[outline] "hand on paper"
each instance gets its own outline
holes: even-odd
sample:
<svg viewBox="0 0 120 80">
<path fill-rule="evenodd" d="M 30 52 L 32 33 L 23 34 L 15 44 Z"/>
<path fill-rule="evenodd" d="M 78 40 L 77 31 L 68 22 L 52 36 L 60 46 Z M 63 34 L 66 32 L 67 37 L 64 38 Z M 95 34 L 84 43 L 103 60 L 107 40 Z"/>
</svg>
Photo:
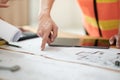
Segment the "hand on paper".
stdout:
<svg viewBox="0 0 120 80">
<path fill-rule="evenodd" d="M 118 34 L 113 36 L 112 36 L 109 41 L 110 41 L 110 44 L 114 44 L 114 41 L 116 46 L 116 47 L 120 49 L 120 34 Z"/>
<path fill-rule="evenodd" d="M 46 42 L 47 44 L 48 42 L 48 44 L 54 41 L 57 36 L 58 27 L 57 26 L 54 22 L 49 14 L 43 14 L 45 13 L 42 14 L 41 12 L 39 19 L 39 26 L 38 33 L 37 31 L 38 36 L 42 37 L 41 51 L 42 50 L 44 50 Z"/>
</svg>

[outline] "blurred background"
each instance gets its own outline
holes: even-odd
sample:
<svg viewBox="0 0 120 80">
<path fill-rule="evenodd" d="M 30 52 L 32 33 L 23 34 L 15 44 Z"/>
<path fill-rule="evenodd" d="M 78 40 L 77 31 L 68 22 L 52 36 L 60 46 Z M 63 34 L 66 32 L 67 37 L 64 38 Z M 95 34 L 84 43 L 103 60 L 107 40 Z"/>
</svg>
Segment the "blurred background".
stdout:
<svg viewBox="0 0 120 80">
<path fill-rule="evenodd" d="M 18 27 L 28 26 L 34 28 L 38 28 L 38 16 L 40 12 L 40 6 L 41 6 L 40 4 L 41 0 L 10 0 L 9 3 L 10 4 L 9 8 L 1 8 L 0 11 L 0 17 L 1 17 L 6 21 L 12 24 L 17 26 Z M 84 30 L 82 26 L 82 14 L 80 9 L 76 1 L 77 0 L 55 0 L 55 2 L 52 9 L 51 14 L 51 15 L 53 18 L 53 19 L 59 27 L 59 30 L 62 31 L 69 32 L 73 33 L 84 34 Z"/>
</svg>

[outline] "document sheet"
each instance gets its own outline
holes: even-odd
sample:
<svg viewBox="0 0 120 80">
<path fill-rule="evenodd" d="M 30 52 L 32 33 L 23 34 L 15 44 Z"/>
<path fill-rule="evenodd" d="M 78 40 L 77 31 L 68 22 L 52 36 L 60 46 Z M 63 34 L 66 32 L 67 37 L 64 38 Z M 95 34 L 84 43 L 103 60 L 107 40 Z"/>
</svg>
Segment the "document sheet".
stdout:
<svg viewBox="0 0 120 80">
<path fill-rule="evenodd" d="M 22 35 L 22 32 L 17 28 L 11 24 L 0 19 L 0 38 L 1 38 L 9 42 L 12 42 L 10 41 L 14 42 L 18 40 Z"/>
</svg>

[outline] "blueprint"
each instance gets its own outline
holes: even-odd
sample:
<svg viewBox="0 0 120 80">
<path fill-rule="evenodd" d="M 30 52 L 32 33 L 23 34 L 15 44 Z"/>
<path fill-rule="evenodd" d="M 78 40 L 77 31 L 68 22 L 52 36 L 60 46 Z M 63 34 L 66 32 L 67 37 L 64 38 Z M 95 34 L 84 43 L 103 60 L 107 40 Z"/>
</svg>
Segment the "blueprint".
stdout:
<svg viewBox="0 0 120 80">
<path fill-rule="evenodd" d="M 120 49 L 111 48 L 107 49 L 99 49 L 91 48 L 75 47 L 53 47 L 46 45 L 46 49 L 43 51 L 40 50 L 40 46 L 41 38 L 37 38 L 29 40 L 28 40 L 16 43 L 12 43 L 20 46 L 23 48 L 19 48 L 9 47 L 3 46 L 3 48 L 6 48 L 11 50 L 16 51 L 23 53 L 28 54 L 39 56 L 45 57 L 51 59 L 61 61 L 72 63 L 80 64 L 88 66 L 100 68 L 108 70 L 116 71 L 120 72 L 120 66 L 115 65 L 116 60 L 117 61 L 120 61 Z"/>
</svg>

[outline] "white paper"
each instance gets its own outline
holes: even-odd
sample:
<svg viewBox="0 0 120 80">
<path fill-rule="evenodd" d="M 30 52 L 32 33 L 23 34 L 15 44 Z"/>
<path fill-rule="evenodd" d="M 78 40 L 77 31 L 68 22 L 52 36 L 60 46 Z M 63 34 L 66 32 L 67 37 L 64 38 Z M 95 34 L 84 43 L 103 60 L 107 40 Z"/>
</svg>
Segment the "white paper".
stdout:
<svg viewBox="0 0 120 80">
<path fill-rule="evenodd" d="M 118 73 L 101 69 L 88 66 L 78 64 L 70 63 L 59 61 L 48 59 L 41 56 L 32 55 L 19 53 L 18 52 L 14 52 L 10 51 L 0 50 L 0 66 L 4 66 L 9 67 L 16 65 L 19 65 L 21 69 L 15 72 L 12 72 L 8 70 L 0 70 L 0 79 L 3 80 L 120 80 L 120 73 Z M 68 56 L 69 56 L 69 52 L 68 55 L 66 54 Z M 60 53 L 59 55 L 61 55 Z"/>
<path fill-rule="evenodd" d="M 34 38 L 36 39 L 32 39 L 28 40 L 15 43 L 11 43 L 14 44 L 21 46 L 22 48 L 6 47 L 5 45 L 4 48 L 10 49 L 16 51 L 18 51 L 27 52 L 31 54 L 31 53 L 38 56 L 43 55 L 43 57 L 47 57 L 51 59 L 70 63 L 80 64 L 93 67 L 98 68 L 99 68 L 106 70 L 110 70 L 108 69 L 118 71 L 120 72 L 120 67 L 115 66 L 115 62 L 116 60 L 120 60 L 120 55 L 116 53 L 120 53 L 120 49 L 111 48 L 109 49 L 100 49 L 90 48 L 74 47 L 51 47 L 47 45 L 46 46 L 45 50 L 43 51 L 40 50 L 40 46 L 42 39 L 40 38 Z"/>
<path fill-rule="evenodd" d="M 0 19 L 0 38 L 1 38 L 9 42 L 15 42 L 16 41 L 21 37 L 22 33 L 19 29 L 12 25 Z"/>
</svg>

